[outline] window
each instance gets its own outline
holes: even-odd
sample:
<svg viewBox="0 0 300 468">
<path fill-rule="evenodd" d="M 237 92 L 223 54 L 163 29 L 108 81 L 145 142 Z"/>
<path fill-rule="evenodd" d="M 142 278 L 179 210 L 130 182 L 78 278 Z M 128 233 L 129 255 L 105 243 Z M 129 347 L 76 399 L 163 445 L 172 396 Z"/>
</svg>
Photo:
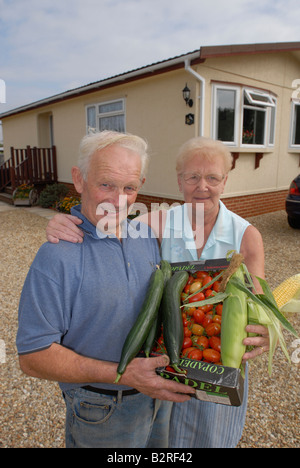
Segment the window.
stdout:
<svg viewBox="0 0 300 468">
<path fill-rule="evenodd" d="M 213 109 L 212 130 L 213 138 L 220 140 L 231 146 L 247 145 L 264 146 L 274 146 L 275 136 L 276 104 L 276 99 L 269 93 L 258 90 L 236 86 L 225 86 L 219 84 L 214 86 L 213 101 Z"/>
<path fill-rule="evenodd" d="M 292 112 L 291 133 L 291 146 L 300 146 L 300 102 L 292 101 Z"/>
<path fill-rule="evenodd" d="M 237 117 L 238 111 L 237 107 L 239 90 L 231 87 L 222 87 L 216 86 L 214 95 L 215 109 L 213 123 L 213 128 L 214 138 L 228 144 L 235 145 L 237 137 Z"/>
<path fill-rule="evenodd" d="M 242 135 L 242 144 L 249 145 L 254 145 L 265 146 L 274 144 L 275 124 L 275 113 L 276 101 L 271 95 L 247 89 L 244 89 L 243 96 L 243 112 Z"/>
<path fill-rule="evenodd" d="M 94 130 L 98 131 L 109 130 L 113 130 L 121 132 L 125 132 L 125 101 L 122 99 L 113 101 L 100 103 L 96 105 L 88 106 L 87 109 L 87 132 Z"/>
</svg>

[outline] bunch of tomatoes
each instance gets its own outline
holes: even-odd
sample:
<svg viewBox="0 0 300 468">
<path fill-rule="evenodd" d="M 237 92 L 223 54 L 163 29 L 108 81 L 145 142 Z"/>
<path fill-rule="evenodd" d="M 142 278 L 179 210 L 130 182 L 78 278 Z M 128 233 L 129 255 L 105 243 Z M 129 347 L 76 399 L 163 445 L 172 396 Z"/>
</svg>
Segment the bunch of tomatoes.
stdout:
<svg viewBox="0 0 300 468">
<path fill-rule="evenodd" d="M 221 329 L 222 313 L 223 303 L 217 303 L 198 307 L 196 306 L 182 307 L 182 317 L 184 333 L 184 338 L 181 353 L 181 358 L 187 358 L 221 365 Z M 191 273 L 181 295 L 181 305 L 185 305 L 202 301 L 219 292 L 220 288 L 220 280 L 213 281 L 214 277 L 219 275 L 220 271 L 209 272 L 205 271 L 199 271 Z M 157 345 L 154 351 L 158 353 L 167 353 L 163 341 L 163 332 L 160 337 L 157 341 Z M 201 288 L 201 292 L 195 293 Z"/>
<path fill-rule="evenodd" d="M 187 357 L 191 359 L 214 363 L 221 364 L 221 340 L 220 336 L 221 332 L 222 308 L 222 303 L 206 305 L 200 307 L 187 307 L 183 308 L 182 316 L 184 331 L 184 338 L 181 357 Z M 220 285 L 220 281 L 217 280 L 209 286 L 205 287 L 205 285 L 212 282 L 213 278 L 221 272 L 214 272 L 198 271 L 190 275 L 181 295 L 181 301 L 183 305 L 189 302 L 189 304 L 207 299 L 212 295 L 219 292 Z M 193 293 L 204 287 L 204 289 L 196 294 Z M 192 293 L 193 296 L 189 297 Z"/>
</svg>

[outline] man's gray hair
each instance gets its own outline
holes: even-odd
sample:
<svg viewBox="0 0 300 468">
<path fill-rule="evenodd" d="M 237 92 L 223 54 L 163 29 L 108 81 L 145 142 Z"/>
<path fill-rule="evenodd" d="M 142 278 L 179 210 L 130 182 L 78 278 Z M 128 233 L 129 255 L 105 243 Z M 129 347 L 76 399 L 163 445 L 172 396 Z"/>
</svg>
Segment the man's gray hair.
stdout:
<svg viewBox="0 0 300 468">
<path fill-rule="evenodd" d="M 147 152 L 148 148 L 147 142 L 143 139 L 135 135 L 113 131 L 105 130 L 106 131 L 91 133 L 85 136 L 81 141 L 79 149 L 79 153 L 78 166 L 84 179 L 86 180 L 92 155 L 96 152 L 112 145 L 117 145 L 135 152 L 141 157 L 141 179 L 145 176 L 149 162 L 149 156 Z"/>
</svg>

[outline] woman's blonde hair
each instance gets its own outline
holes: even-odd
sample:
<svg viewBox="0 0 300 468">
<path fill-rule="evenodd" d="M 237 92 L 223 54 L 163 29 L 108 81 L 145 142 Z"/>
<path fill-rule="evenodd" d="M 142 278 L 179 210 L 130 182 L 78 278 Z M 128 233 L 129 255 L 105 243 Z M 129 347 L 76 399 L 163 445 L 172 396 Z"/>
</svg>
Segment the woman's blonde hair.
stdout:
<svg viewBox="0 0 300 468">
<path fill-rule="evenodd" d="M 196 137 L 189 140 L 182 145 L 177 155 L 176 164 L 176 170 L 178 174 L 181 174 L 183 171 L 184 164 L 195 155 L 200 156 L 210 161 L 214 161 L 215 157 L 221 156 L 224 162 L 225 174 L 229 172 L 232 166 L 233 158 L 228 148 L 220 141 L 204 137 Z"/>
<path fill-rule="evenodd" d="M 85 136 L 81 141 L 79 149 L 79 153 L 78 166 L 84 179 L 86 180 L 92 155 L 96 152 L 112 145 L 117 145 L 135 152 L 141 157 L 141 179 L 144 177 L 149 163 L 149 156 L 147 152 L 148 148 L 147 142 L 143 139 L 135 135 L 105 130 L 106 131 L 91 133 Z"/>
</svg>

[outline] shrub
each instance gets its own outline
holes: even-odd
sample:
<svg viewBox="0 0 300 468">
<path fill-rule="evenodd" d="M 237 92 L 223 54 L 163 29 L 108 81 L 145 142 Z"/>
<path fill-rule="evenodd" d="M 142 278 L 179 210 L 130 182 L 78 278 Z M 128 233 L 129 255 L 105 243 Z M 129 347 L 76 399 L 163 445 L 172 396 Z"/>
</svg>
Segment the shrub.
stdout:
<svg viewBox="0 0 300 468">
<path fill-rule="evenodd" d="M 51 185 L 47 185 L 45 189 L 41 192 L 38 204 L 44 208 L 51 208 L 55 207 L 58 202 L 66 196 L 69 191 L 69 189 L 66 185 L 62 184 L 53 184 Z"/>
</svg>

